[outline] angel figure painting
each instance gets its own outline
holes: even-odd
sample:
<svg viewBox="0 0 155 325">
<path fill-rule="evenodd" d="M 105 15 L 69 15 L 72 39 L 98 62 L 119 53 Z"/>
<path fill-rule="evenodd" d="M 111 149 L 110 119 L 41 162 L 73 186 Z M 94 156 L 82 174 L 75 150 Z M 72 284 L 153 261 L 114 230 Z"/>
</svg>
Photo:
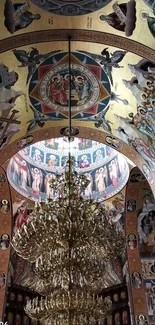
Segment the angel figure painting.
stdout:
<svg viewBox="0 0 155 325">
<path fill-rule="evenodd" d="M 101 167 L 99 170 L 96 170 L 95 177 L 96 190 L 99 194 L 99 198 L 104 192 L 105 197 L 106 195 L 106 184 L 105 179 L 107 175 L 106 176 L 106 172 L 105 168 Z"/>
<path fill-rule="evenodd" d="M 45 176 L 44 183 L 46 194 L 46 198 L 53 199 L 54 199 L 54 190 L 51 185 L 51 182 L 50 181 L 55 178 L 55 175 L 51 173 L 49 173 Z"/>
<path fill-rule="evenodd" d="M 28 52 L 27 52 L 24 50 L 13 50 L 13 54 L 14 54 L 16 58 L 21 64 L 19 67 L 22 68 L 27 67 L 28 69 L 28 71 L 26 83 L 28 84 L 29 80 L 33 74 L 39 64 L 56 52 L 60 52 L 58 51 L 54 51 L 44 54 L 40 54 L 38 50 L 37 49 L 32 47 L 30 51 Z"/>
<path fill-rule="evenodd" d="M 23 189 L 27 191 L 27 183 L 29 179 L 30 174 L 29 171 L 27 163 L 25 160 L 23 160 L 21 165 L 20 172 L 20 184 Z"/>
<path fill-rule="evenodd" d="M 10 170 L 12 174 L 12 178 L 16 185 L 21 188 L 25 191 L 27 192 L 28 188 L 27 189 L 27 185 L 30 181 L 30 174 L 27 162 L 23 159 L 20 155 L 16 154 L 14 159 L 11 160 L 11 170 Z"/>
<path fill-rule="evenodd" d="M 38 195 L 40 195 L 42 183 L 43 181 L 43 175 L 41 171 L 42 170 L 40 170 L 37 168 L 32 168 L 31 170 L 32 180 L 33 178 L 32 183 L 32 193 Z"/>
<path fill-rule="evenodd" d="M 38 197 L 42 200 L 46 200 L 46 198 L 54 199 L 57 193 L 51 188 L 50 184 L 57 173 L 63 173 L 66 166 L 66 161 L 68 160 L 68 156 L 47 152 L 42 149 L 37 149 L 37 145 L 32 147 L 28 155 L 25 155 L 25 151 L 21 155 L 18 153 L 12 158 L 8 167 L 8 172 L 9 180 L 12 185 L 17 190 L 26 197 L 35 201 Z M 94 156 L 89 153 L 78 155 L 75 159 L 74 164 L 75 170 L 79 170 L 82 174 L 86 176 L 89 182 L 83 194 L 84 197 L 101 201 L 105 200 L 119 192 L 125 185 L 129 174 L 127 162 L 123 160 L 122 155 L 119 160 L 118 154 L 109 156 L 102 150 L 99 149 L 94 151 Z M 119 205 L 115 208 L 118 210 L 122 209 L 123 202 L 115 199 L 114 206 Z M 102 158 L 105 153 L 106 157 Z M 104 164 L 102 161 L 106 159 Z"/>
<path fill-rule="evenodd" d="M 80 51 L 79 49 L 79 52 L 82 52 L 89 56 L 102 66 L 110 79 L 112 86 L 114 83 L 112 75 L 113 69 L 114 68 L 122 68 L 119 63 L 122 61 L 125 56 L 127 52 L 126 51 L 118 50 L 114 51 L 111 55 L 111 53 L 109 53 L 108 48 L 106 48 L 102 50 L 101 54 L 98 54 L 90 53 L 86 51 Z"/>
<path fill-rule="evenodd" d="M 89 183 L 85 190 L 85 196 L 87 196 L 87 197 L 91 198 L 93 193 L 93 179 L 91 175 L 91 173 L 85 173 L 85 175 L 87 178 L 89 182 Z"/>
<path fill-rule="evenodd" d="M 115 159 L 113 159 L 109 165 L 108 167 L 109 169 L 109 173 L 112 184 L 112 186 L 117 186 L 118 184 L 119 171 L 118 168 L 119 170 L 118 161 Z"/>
</svg>

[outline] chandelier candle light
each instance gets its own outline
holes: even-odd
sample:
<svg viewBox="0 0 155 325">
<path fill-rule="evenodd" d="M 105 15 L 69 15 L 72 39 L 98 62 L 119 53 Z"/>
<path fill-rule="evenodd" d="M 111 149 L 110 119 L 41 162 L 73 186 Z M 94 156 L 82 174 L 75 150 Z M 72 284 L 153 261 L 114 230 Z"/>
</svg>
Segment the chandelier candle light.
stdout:
<svg viewBox="0 0 155 325">
<path fill-rule="evenodd" d="M 117 257 L 124 248 L 124 236 L 122 232 L 118 232 L 115 225 L 106 216 L 104 207 L 99 202 L 84 199 L 82 195 L 88 183 L 87 177 L 83 175 L 78 175 L 74 168 L 74 158 L 70 157 L 68 161 L 63 175 L 56 175 L 55 179 L 51 181 L 51 185 L 55 193 L 55 199 L 42 202 L 34 209 L 26 223 L 13 237 L 12 244 L 19 255 L 33 263 L 34 262 L 34 271 L 39 281 L 44 281 L 43 294 L 46 296 L 40 300 L 35 298 L 32 302 L 28 302 L 25 308 L 26 313 L 31 317 L 37 319 L 48 320 L 48 324 L 60 325 L 87 324 L 92 320 L 104 319 L 111 309 L 112 305 L 111 301 L 103 299 L 96 291 L 96 284 L 106 274 L 106 263 Z M 32 286 L 37 291 L 38 284 Z"/>
<path fill-rule="evenodd" d="M 32 263 L 33 263 L 33 269 L 37 279 L 32 285 L 33 289 L 43 295 L 42 299 L 36 298 L 26 304 L 25 311 L 29 317 L 39 320 L 44 321 L 49 325 L 87 325 L 95 321 L 101 320 L 105 319 L 112 309 L 112 301 L 108 298 L 103 298 L 100 292 L 101 290 L 98 285 L 105 276 L 107 271 L 106 264 L 119 256 L 125 247 L 125 238 L 123 233 L 117 230 L 115 224 L 110 221 L 106 215 L 104 206 L 101 203 L 91 199 L 84 199 L 85 190 L 90 182 L 85 175 L 79 174 L 74 170 L 75 162 L 73 157 L 69 153 L 69 157 L 62 175 L 57 174 L 51 181 L 51 185 L 54 195 L 54 199 L 49 199 L 44 202 L 38 203 L 24 225 L 15 234 L 12 240 L 12 244 L 18 255 Z M 68 140 L 71 141 L 71 85 L 70 38 L 69 41 L 69 114 L 69 123 Z"/>
</svg>

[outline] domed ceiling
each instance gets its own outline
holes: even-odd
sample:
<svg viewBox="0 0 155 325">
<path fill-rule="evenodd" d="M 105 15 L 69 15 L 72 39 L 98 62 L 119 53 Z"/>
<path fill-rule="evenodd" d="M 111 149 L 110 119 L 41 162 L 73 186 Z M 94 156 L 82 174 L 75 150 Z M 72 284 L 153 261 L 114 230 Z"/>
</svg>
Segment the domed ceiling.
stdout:
<svg viewBox="0 0 155 325">
<path fill-rule="evenodd" d="M 97 199 L 105 200 L 121 190 L 126 183 L 128 176 L 128 164 L 118 153 L 124 154 L 140 168 L 155 192 L 155 38 L 155 0 L 149 0 L 62 0 L 2 0 L 0 4 L 0 113 L 0 165 L 5 166 L 7 161 L 11 160 L 8 169 L 8 177 L 12 186 L 24 196 L 34 200 L 40 197 L 44 199 L 52 194 L 47 194 L 49 178 L 58 170 L 62 171 L 66 156 L 65 149 L 49 147 L 48 139 L 59 146 L 58 138 L 68 135 L 69 106 L 71 106 L 71 116 L 72 132 L 79 149 L 74 148 L 74 154 L 78 162 L 77 171 L 87 174 L 91 181 L 91 186 L 86 194 L 90 195 Z M 120 205 L 112 213 L 113 218 L 120 221 L 124 212 L 124 198 L 116 197 L 116 204 Z M 92 146 L 81 148 L 82 140 L 87 139 Z M 102 154 L 102 162 L 97 161 Z M 9 223 L 5 216 L 4 224 Z M 108 214 L 112 211 L 107 207 Z M 71 89 L 71 99 L 69 95 Z"/>
<path fill-rule="evenodd" d="M 8 179 L 13 188 L 19 193 L 26 197 L 34 200 L 39 199 L 44 200 L 47 198 L 54 198 L 55 194 L 53 190 L 50 186 L 50 182 L 54 177 L 56 173 L 63 173 L 68 159 L 68 151 L 75 159 L 75 168 L 78 173 L 85 174 L 90 182 L 84 193 L 84 197 L 102 201 L 108 199 L 121 191 L 128 181 L 129 173 L 129 169 L 127 161 L 122 155 L 110 147 L 94 141 L 87 139 L 74 138 L 70 144 L 65 136 L 64 138 L 56 138 L 38 142 L 20 151 L 11 158 L 7 171 Z"/>
<path fill-rule="evenodd" d="M 4 152 L 0 159 L 2 164 L 23 146 L 42 140 L 61 136 L 68 125 L 69 111 L 68 107 L 71 106 L 72 126 L 76 135 L 82 138 L 89 138 L 107 144 L 106 137 L 111 135 L 111 145 L 131 159 L 144 173 L 154 186 L 154 175 L 150 176 L 155 169 L 155 62 L 155 31 L 154 0 L 130 0 L 126 1 L 104 0 L 61 1 L 29 0 L 25 1 L 5 0 L 0 3 L 1 14 L 0 65 L 0 150 Z M 71 102 L 69 96 L 69 87 L 71 91 Z M 119 142 L 119 146 L 115 146 L 115 141 Z M 69 47 L 72 52 L 69 56 Z"/>
</svg>

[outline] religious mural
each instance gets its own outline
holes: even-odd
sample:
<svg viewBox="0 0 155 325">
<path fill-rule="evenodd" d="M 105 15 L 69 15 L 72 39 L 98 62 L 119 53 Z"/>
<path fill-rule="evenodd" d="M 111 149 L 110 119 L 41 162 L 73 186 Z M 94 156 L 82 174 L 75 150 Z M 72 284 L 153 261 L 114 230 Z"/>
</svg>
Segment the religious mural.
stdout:
<svg viewBox="0 0 155 325">
<path fill-rule="evenodd" d="M 18 61 L 21 63 L 20 67 L 23 68 L 27 67 L 28 71 L 26 82 L 27 84 L 29 81 L 29 80 L 33 74 L 39 64 L 43 61 L 49 57 L 54 53 L 52 52 L 44 54 L 40 54 L 37 48 L 32 48 L 30 52 L 26 52 L 25 50 L 13 50 L 13 53 Z"/>
<path fill-rule="evenodd" d="M 135 0 L 131 0 L 125 3 L 121 3 L 121 4 L 116 1 L 112 6 L 113 12 L 107 15 L 103 14 L 100 15 L 99 19 L 103 22 L 110 24 L 108 25 L 115 29 L 125 33 L 126 36 L 129 37 L 131 36 L 136 26 L 136 2 Z"/>
<path fill-rule="evenodd" d="M 126 51 L 123 51 L 119 50 L 112 52 L 114 53 L 109 53 L 108 48 L 104 48 L 106 49 L 103 49 L 100 55 L 91 53 L 84 51 L 83 52 L 87 55 L 88 55 L 93 59 L 98 62 L 102 67 L 103 65 L 104 70 L 107 74 L 110 80 L 112 85 L 113 85 L 113 78 L 112 73 L 114 68 L 122 68 L 124 67 L 119 65 L 121 64 L 118 64 L 122 61 L 126 54 Z"/>
<path fill-rule="evenodd" d="M 125 204 L 125 197 L 123 193 L 121 192 L 109 200 L 104 201 L 104 203 L 102 203 L 105 208 L 105 213 L 108 218 L 114 223 L 116 223 L 118 230 L 120 230 L 124 231 L 125 215 L 124 216 Z M 119 269 L 119 263 L 117 269 L 115 264 L 115 266 L 114 269 L 117 270 L 117 275 L 119 271 L 119 277 L 123 279 L 122 274 L 122 270 Z"/>
<path fill-rule="evenodd" d="M 38 20 L 41 18 L 40 14 L 33 14 L 33 13 L 29 11 L 30 7 L 30 2 L 27 0 L 26 2 L 22 3 L 16 3 L 13 1 L 9 0 L 5 0 L 5 7 L 4 12 L 5 20 L 4 22 L 5 26 L 7 29 L 11 34 L 15 33 L 15 32 L 27 27 L 31 24 L 32 24 L 34 20 Z"/>
<path fill-rule="evenodd" d="M 137 323 L 135 324 L 140 325 L 148 325 L 149 324 L 148 321 L 147 316 L 143 314 L 141 314 L 137 316 L 136 321 Z"/>
<path fill-rule="evenodd" d="M 136 210 L 136 204 L 137 206 L 136 201 L 137 200 L 128 200 L 127 203 L 127 211 L 131 213 L 135 212 Z"/>
<path fill-rule="evenodd" d="M 3 250 L 7 249 L 8 247 L 9 249 L 10 240 L 10 236 L 7 234 L 2 234 L 0 237 L 0 248 Z"/>
<path fill-rule="evenodd" d="M 104 0 L 100 1 L 92 0 L 61 1 L 27 0 L 6 0 L 0 2 L 1 19 L 0 60 L 0 139 L 1 161 L 5 162 L 12 155 L 16 154 L 12 159 L 8 168 L 8 177 L 13 187 L 26 197 L 35 200 L 56 196 L 49 185 L 56 172 L 64 170 L 67 157 L 66 144 L 63 138 L 68 135 L 69 99 L 68 39 L 71 35 L 71 85 L 72 135 L 86 136 L 91 139 L 80 139 L 75 149 L 75 143 L 70 143 L 72 151 L 76 157 L 75 168 L 81 173 L 85 173 L 90 181 L 85 193 L 85 197 L 91 197 L 104 202 L 106 214 L 116 223 L 119 229 L 124 229 L 124 196 L 119 192 L 126 183 L 128 176 L 128 165 L 120 160 L 117 152 L 113 153 L 112 149 L 116 149 L 126 155 L 138 165 L 153 188 L 155 183 L 154 175 L 155 167 L 155 116 L 154 112 L 155 106 L 154 90 L 155 84 L 155 51 L 154 41 L 155 31 L 154 0 Z M 138 291 L 145 286 L 149 317 L 149 322 L 145 311 L 141 311 L 137 317 L 136 321 L 138 325 L 155 324 L 154 302 L 155 298 L 154 281 L 155 266 L 154 257 L 154 218 L 155 204 L 152 192 L 147 191 L 144 196 L 144 206 L 138 217 L 138 228 L 139 238 L 131 231 L 127 238 L 127 244 L 130 251 L 134 254 L 136 247 L 140 247 L 143 274 L 134 270 L 131 273 L 132 286 Z M 17 285 L 29 285 L 34 275 L 30 265 L 10 257 L 16 271 L 11 276 Z M 112 285 L 123 282 L 119 262 L 109 268 L 108 284 Z M 9 254 L 10 240 L 10 232 L 6 229 L 0 233 L 0 258 L 5 254 Z M 14 232 L 25 223 L 29 215 L 28 206 L 22 206 L 16 214 Z M 125 310 L 120 314 L 116 312 L 113 318 L 109 317 L 106 324 L 130 324 Z M 6 219 L 11 210 L 11 200 L 4 195 L 0 203 L 1 215 Z M 131 216 L 138 207 L 136 202 L 131 198 L 127 203 L 126 208 Z M 22 323 L 28 322 L 17 313 L 17 319 L 12 318 L 12 313 L 8 315 L 10 322 Z M 62 136 L 63 149 L 61 151 L 53 129 L 60 126 L 57 136 Z M 143 180 L 143 176 L 137 173 L 129 180 L 134 184 Z M 5 285 L 5 272 L 1 268 L 0 281 L 2 289 Z M 106 143 L 105 147 L 101 146 L 93 147 L 93 139 Z M 5 185 L 6 177 L 1 171 L 0 178 L 0 186 Z M 39 140 L 44 140 L 43 146 L 34 143 Z M 48 129 L 52 134 L 52 139 L 48 139 Z M 117 194 L 109 200 L 110 196 Z"/>
<path fill-rule="evenodd" d="M 143 206 L 141 211 L 138 216 L 138 224 L 139 246 L 143 276 L 143 280 L 144 284 L 148 310 L 149 320 L 149 324 L 155 324 L 155 267 L 155 244 L 154 237 L 155 229 L 154 225 L 155 219 L 155 205 L 154 198 L 150 190 L 144 187 L 143 190 Z"/>
<path fill-rule="evenodd" d="M 1 274 L 0 272 L 0 290 L 4 289 L 4 288 L 6 284 L 6 275 L 3 271 Z"/>
<path fill-rule="evenodd" d="M 154 110 L 155 106 L 154 91 L 155 82 L 154 81 L 155 74 L 154 71 L 155 67 L 154 64 L 145 60 L 141 60 L 137 65 L 133 65 L 129 64 L 129 68 L 135 76 L 130 81 L 124 80 L 125 86 L 129 89 L 135 97 L 137 102 L 137 113 L 134 115 L 133 113 L 129 113 L 127 118 L 124 118 L 117 115 L 115 116 L 117 121 L 121 123 L 121 127 L 114 133 L 122 137 L 125 142 L 130 144 L 146 161 L 147 165 L 143 166 L 143 171 L 147 179 L 151 183 L 149 172 L 149 168 L 155 170 L 155 157 L 154 136 L 155 132 L 154 125 Z"/>
<path fill-rule="evenodd" d="M 18 151 L 19 149 L 23 149 L 25 147 L 30 145 L 33 141 L 33 136 L 32 135 L 28 135 L 22 138 L 17 141 L 17 147 Z"/>
<path fill-rule="evenodd" d="M 40 7 L 41 9 L 46 10 L 53 13 L 58 15 L 71 16 L 75 16 L 84 15 L 90 13 L 91 13 L 102 8 L 111 2 L 113 0 L 102 0 L 98 2 L 99 1 L 93 0 L 83 0 L 82 2 L 79 0 L 73 0 L 75 1 L 68 0 L 70 1 L 62 0 L 63 1 L 55 0 L 51 0 L 48 4 L 46 1 L 32 0 L 31 0 L 34 4 Z"/>
<path fill-rule="evenodd" d="M 88 124 L 94 122 L 94 127 L 100 130 L 103 130 L 119 137 L 139 153 L 146 161 L 146 165 L 150 170 L 154 169 L 154 144 L 152 138 L 153 130 L 153 84 L 154 64 L 148 61 L 139 59 L 139 64 L 135 60 L 134 55 L 127 50 L 104 45 L 99 47 L 95 47 L 94 51 L 85 46 L 83 41 L 83 49 L 77 44 L 73 47 L 71 58 L 72 65 L 71 70 L 71 95 L 72 119 L 78 119 L 81 121 L 87 121 Z M 24 131 L 20 133 L 20 137 L 39 128 L 43 128 L 49 122 L 54 122 L 61 119 L 68 119 L 68 113 L 69 94 L 68 87 L 69 83 L 68 74 L 68 55 L 63 43 L 62 48 L 58 45 L 51 48 L 45 40 L 45 51 L 40 45 L 35 43 L 30 46 L 25 47 L 24 44 L 20 47 L 15 45 L 11 53 L 13 62 L 17 69 L 16 78 L 17 85 L 21 84 L 21 76 L 27 72 L 27 76 L 23 81 L 25 101 L 28 113 L 24 118 L 24 123 L 26 123 L 26 131 L 24 126 Z M 3 6 L 5 19 L 4 22 L 5 33 L 8 38 L 8 32 L 12 34 L 18 35 L 26 30 L 34 29 L 39 30 L 39 25 L 45 15 L 52 13 L 67 16 L 78 16 L 84 14 L 88 25 L 88 13 L 95 13 L 99 9 L 98 20 L 99 27 L 102 31 L 101 22 L 105 22 L 104 26 L 112 33 L 125 33 L 125 36 L 132 37 L 132 34 L 136 35 L 137 26 L 136 26 L 138 14 L 145 18 L 142 14 L 146 12 L 144 2 L 154 10 L 152 1 L 143 1 L 140 7 L 136 4 L 135 0 L 131 0 L 122 3 L 114 1 L 112 4 L 110 0 L 104 0 L 99 3 L 86 1 L 81 2 L 77 1 L 72 2 L 60 1 L 48 4 L 43 1 L 32 0 L 22 1 L 18 3 L 12 0 L 6 0 Z M 133 92 L 129 94 L 137 99 L 137 111 L 139 115 L 140 122 L 136 125 L 136 116 L 132 98 L 132 105 L 129 96 L 124 92 L 120 92 L 121 88 L 117 84 L 117 76 L 122 74 L 125 86 Z M 17 121 L 13 128 L 21 131 L 20 121 L 16 119 L 15 110 L 10 110 L 13 115 L 9 115 L 9 120 Z M 147 18 L 148 28 L 153 33 L 154 20 L 150 20 L 151 11 L 149 9 Z M 134 57 L 133 64 L 128 64 L 131 73 L 136 76 L 127 81 L 127 63 L 131 62 Z M 47 22 L 53 30 L 55 22 L 55 16 L 48 16 Z M 9 138 L 2 134 L 2 149 L 8 142 Z M 5 94 L 5 104 L 11 105 L 11 102 L 7 103 Z M 28 90 L 29 98 L 26 96 L 27 91 Z M 121 109 L 117 109 L 119 103 Z M 138 13 L 139 8 L 143 9 Z M 92 28 L 87 26 L 87 29 Z"/>
<path fill-rule="evenodd" d="M 122 103 L 123 106 L 128 106 L 128 112 L 130 107 L 129 102 L 125 97 L 124 99 L 114 91 L 114 86 L 116 89 L 116 81 L 113 75 L 115 70 L 121 70 L 125 67 L 119 64 L 126 58 L 127 51 L 118 50 L 110 52 L 108 48 L 103 48 L 101 55 L 93 54 L 93 53 L 80 50 L 72 53 L 71 58 L 72 65 L 71 92 L 72 119 L 78 119 L 81 121 L 94 122 L 94 128 L 103 129 L 109 133 L 113 133 L 135 149 L 146 161 L 146 166 L 143 165 L 144 173 L 148 180 L 152 183 L 150 172 L 155 169 L 154 154 L 154 143 L 152 138 L 153 130 L 153 96 L 154 64 L 145 60 L 140 60 L 139 64 L 133 65 L 129 64 L 129 69 L 136 75 L 129 81 L 123 80 L 124 85 L 130 90 L 137 101 L 137 114 L 130 112 L 127 117 L 123 117 L 116 114 L 111 115 L 112 118 L 108 119 L 113 103 Z M 43 128 L 47 122 L 57 121 L 61 119 L 68 119 L 68 115 L 69 93 L 68 89 L 69 83 L 68 74 L 68 56 L 67 52 L 59 51 L 49 51 L 43 55 L 35 46 L 30 51 L 18 49 L 13 50 L 14 57 L 22 64 L 18 68 L 28 69 L 26 81 L 28 87 L 30 103 L 28 106 L 29 111 L 34 115 L 26 121 L 27 129 L 27 134 L 38 127 Z M 123 144 L 113 136 L 113 142 L 110 136 L 105 139 L 112 147 L 117 142 L 116 149 L 123 150 Z M 114 128 L 116 120 L 116 125 L 121 124 L 121 127 Z"/>
<path fill-rule="evenodd" d="M 154 11 L 150 14 L 146 12 L 142 12 L 141 14 L 141 18 L 144 20 L 146 20 L 147 25 L 150 32 L 155 39 L 155 11 Z"/>
<path fill-rule="evenodd" d="M 54 198 L 56 194 L 51 187 L 50 184 L 51 179 L 55 177 L 55 173 L 63 173 L 68 157 L 68 151 L 69 145 L 71 154 L 75 157 L 75 169 L 79 172 L 85 174 L 90 182 L 85 190 L 84 196 L 87 198 L 91 198 L 99 200 L 105 200 L 119 192 L 125 185 L 128 179 L 129 171 L 127 161 L 113 149 L 109 147 L 91 140 L 89 139 L 82 139 L 76 138 L 70 143 L 68 143 L 67 138 L 60 138 L 56 139 L 49 139 L 24 148 L 17 154 L 11 158 L 8 168 L 8 174 L 9 180 L 13 187 L 20 193 L 27 197 L 34 199 L 40 198 L 45 201 L 45 197 Z"/>
<path fill-rule="evenodd" d="M 18 90 L 17 92 L 14 88 L 12 88 L 16 83 L 18 79 L 18 74 L 14 71 L 9 71 L 8 67 L 1 63 L 0 66 L 0 113 L 1 111 L 0 120 L 0 149 L 4 148 L 8 143 L 9 140 L 14 134 L 22 129 L 20 125 L 21 123 L 18 119 L 20 116 L 19 112 L 16 108 L 16 102 L 17 98 L 21 96 L 22 92 Z"/>
<path fill-rule="evenodd" d="M 143 282 L 142 281 L 142 277 L 140 273 L 138 272 L 133 272 L 131 276 L 131 281 L 133 288 L 138 289 L 140 289 L 142 286 Z"/>
<path fill-rule="evenodd" d="M 137 248 L 137 238 L 135 234 L 132 233 L 128 235 L 127 238 L 127 244 L 128 248 L 132 249 L 130 250 L 135 250 L 133 249 Z"/>
<path fill-rule="evenodd" d="M 69 57 L 67 53 L 62 52 L 51 56 L 41 64 L 39 66 L 32 76 L 29 86 L 29 92 L 30 100 L 34 108 L 34 109 L 51 118 L 68 118 L 69 92 L 69 78 L 68 61 Z M 71 58 L 72 65 L 71 78 L 71 94 L 72 118 L 83 118 L 98 114 L 108 105 L 110 98 L 110 84 L 106 73 L 97 62 L 86 55 L 76 52 L 78 53 L 72 53 Z"/>
</svg>

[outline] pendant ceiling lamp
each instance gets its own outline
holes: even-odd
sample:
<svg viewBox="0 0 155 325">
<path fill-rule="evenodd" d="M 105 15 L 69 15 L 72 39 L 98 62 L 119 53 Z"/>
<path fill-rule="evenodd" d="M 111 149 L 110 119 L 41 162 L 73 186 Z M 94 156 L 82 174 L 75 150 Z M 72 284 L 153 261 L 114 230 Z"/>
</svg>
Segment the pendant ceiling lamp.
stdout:
<svg viewBox="0 0 155 325">
<path fill-rule="evenodd" d="M 98 320 L 105 319 L 112 309 L 112 303 L 110 299 L 102 297 L 97 284 L 106 276 L 106 264 L 119 256 L 124 249 L 125 242 L 123 233 L 116 230 L 116 226 L 106 217 L 105 210 L 101 203 L 90 199 L 84 199 L 83 195 L 89 183 L 89 181 L 85 175 L 77 174 L 74 167 L 76 162 L 69 152 L 68 159 L 63 175 L 58 174 L 51 181 L 51 186 L 54 192 L 54 199 L 49 199 L 44 202 L 40 202 L 34 209 L 26 223 L 17 231 L 12 240 L 12 244 L 18 255 L 32 263 L 37 280 L 33 287 L 38 292 L 44 296 L 40 299 L 37 297 L 27 303 L 25 310 L 28 316 L 37 320 L 46 321 L 48 325 L 85 325 Z M 71 39 L 69 38 L 69 111 L 68 142 L 72 140 L 71 113 L 71 53 L 70 49 Z"/>
</svg>

